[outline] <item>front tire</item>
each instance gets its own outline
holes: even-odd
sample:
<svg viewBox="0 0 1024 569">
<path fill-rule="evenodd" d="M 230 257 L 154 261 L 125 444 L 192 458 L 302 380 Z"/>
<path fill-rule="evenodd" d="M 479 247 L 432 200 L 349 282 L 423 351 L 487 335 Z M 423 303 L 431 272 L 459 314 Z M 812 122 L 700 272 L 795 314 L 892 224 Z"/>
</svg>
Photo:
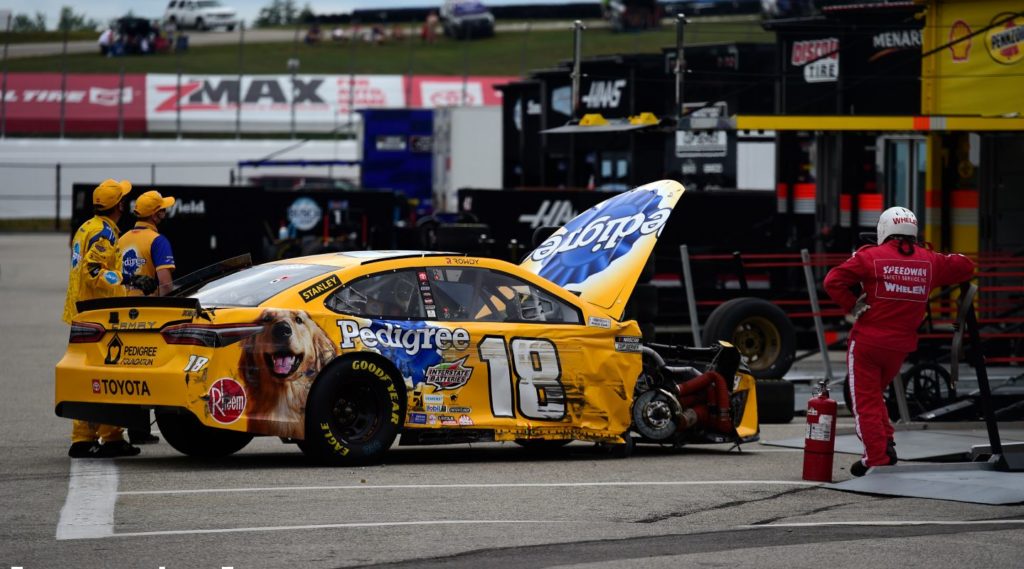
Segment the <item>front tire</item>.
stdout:
<svg viewBox="0 0 1024 569">
<path fill-rule="evenodd" d="M 316 381 L 308 397 L 304 440 L 300 447 L 304 453 L 319 462 L 332 466 L 373 464 L 380 461 L 401 430 L 406 411 L 405 383 L 389 366 L 384 366 L 368 358 L 354 358 L 337 363 Z"/>
<path fill-rule="evenodd" d="M 242 449 L 253 439 L 253 435 L 249 433 L 213 428 L 203 425 L 192 413 L 157 412 L 156 417 L 157 425 L 166 442 L 176 450 L 185 455 L 202 458 L 218 458 L 230 455 Z"/>
</svg>

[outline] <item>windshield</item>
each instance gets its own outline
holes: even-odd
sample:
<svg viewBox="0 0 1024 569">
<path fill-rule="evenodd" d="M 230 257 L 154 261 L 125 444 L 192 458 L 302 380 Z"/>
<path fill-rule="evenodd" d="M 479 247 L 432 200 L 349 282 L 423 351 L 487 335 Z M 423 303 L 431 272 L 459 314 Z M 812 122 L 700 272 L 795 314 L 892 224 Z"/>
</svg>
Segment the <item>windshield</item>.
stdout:
<svg viewBox="0 0 1024 569">
<path fill-rule="evenodd" d="M 220 7 L 223 5 L 217 0 L 199 0 L 196 5 L 200 8 L 213 8 Z"/>
<path fill-rule="evenodd" d="M 484 3 L 474 0 L 467 0 L 456 3 L 453 7 L 453 11 L 456 16 L 464 16 L 478 14 L 487 12 L 487 8 L 482 4 Z"/>
<path fill-rule="evenodd" d="M 308 280 L 335 270 L 336 267 L 308 264 L 267 264 L 247 269 L 213 281 L 204 286 L 192 296 L 198 299 L 203 307 L 224 306 L 254 307 L 285 290 Z"/>
</svg>

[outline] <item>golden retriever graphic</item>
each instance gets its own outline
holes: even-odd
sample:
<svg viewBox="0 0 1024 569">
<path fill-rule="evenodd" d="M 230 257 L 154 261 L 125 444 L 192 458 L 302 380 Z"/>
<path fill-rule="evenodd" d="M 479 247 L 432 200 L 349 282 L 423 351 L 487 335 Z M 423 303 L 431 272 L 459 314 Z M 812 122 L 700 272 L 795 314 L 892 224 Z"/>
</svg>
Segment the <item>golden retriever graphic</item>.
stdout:
<svg viewBox="0 0 1024 569">
<path fill-rule="evenodd" d="M 239 364 L 239 372 L 247 387 L 248 401 L 246 408 L 250 429 L 267 434 L 290 438 L 302 438 L 304 433 L 304 412 L 308 394 L 313 381 L 321 369 L 338 353 L 331 340 L 319 325 L 313 321 L 305 311 L 267 309 L 261 314 L 260 321 L 264 326 L 261 332 L 244 340 L 242 344 L 243 351 Z"/>
</svg>

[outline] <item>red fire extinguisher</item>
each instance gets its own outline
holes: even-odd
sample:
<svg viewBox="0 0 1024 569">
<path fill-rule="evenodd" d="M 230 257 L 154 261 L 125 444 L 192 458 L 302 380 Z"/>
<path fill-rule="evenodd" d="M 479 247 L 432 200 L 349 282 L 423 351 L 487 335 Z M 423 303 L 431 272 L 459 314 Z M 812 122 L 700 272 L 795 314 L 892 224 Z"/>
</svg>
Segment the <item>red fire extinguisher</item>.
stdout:
<svg viewBox="0 0 1024 569">
<path fill-rule="evenodd" d="M 832 482 L 832 475 L 835 441 L 835 430 L 837 407 L 837 402 L 829 397 L 827 381 L 820 381 L 818 394 L 809 400 L 806 416 L 807 420 L 807 433 L 805 439 L 803 473 L 803 480 L 823 482 Z"/>
</svg>

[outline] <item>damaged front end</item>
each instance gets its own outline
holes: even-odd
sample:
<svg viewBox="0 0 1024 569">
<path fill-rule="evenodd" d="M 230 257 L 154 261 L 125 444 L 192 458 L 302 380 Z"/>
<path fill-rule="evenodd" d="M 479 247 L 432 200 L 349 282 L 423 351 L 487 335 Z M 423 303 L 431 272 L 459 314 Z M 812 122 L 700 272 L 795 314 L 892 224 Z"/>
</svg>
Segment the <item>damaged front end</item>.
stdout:
<svg viewBox="0 0 1024 569">
<path fill-rule="evenodd" d="M 715 346 L 700 348 L 655 344 L 649 344 L 643 347 L 643 371 L 636 384 L 632 414 L 634 432 L 640 435 L 640 442 L 676 445 L 703 443 L 741 443 L 757 441 L 759 437 L 755 379 L 742 364 L 738 349 L 726 342 L 720 342 Z"/>
</svg>

